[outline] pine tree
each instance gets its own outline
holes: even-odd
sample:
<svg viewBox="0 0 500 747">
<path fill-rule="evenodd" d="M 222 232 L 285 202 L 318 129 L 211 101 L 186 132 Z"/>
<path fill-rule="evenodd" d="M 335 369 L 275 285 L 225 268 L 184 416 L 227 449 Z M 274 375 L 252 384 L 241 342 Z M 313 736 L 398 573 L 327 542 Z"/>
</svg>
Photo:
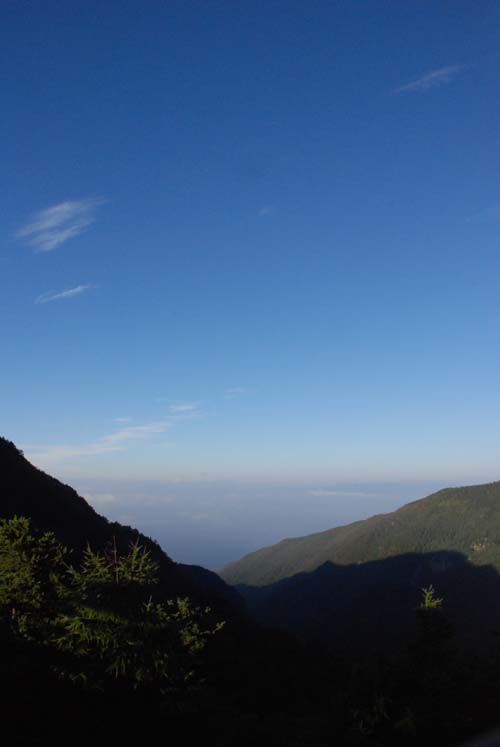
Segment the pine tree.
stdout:
<svg viewBox="0 0 500 747">
<path fill-rule="evenodd" d="M 88 546 L 78 568 L 69 564 L 69 553 L 51 533 L 37 532 L 26 517 L 0 521 L 0 608 L 4 621 L 16 636 L 42 645 L 53 651 L 54 666 L 61 677 L 101 688 L 114 679 L 133 687 L 154 687 L 165 693 L 182 690 L 196 682 L 195 655 L 201 651 L 209 638 L 220 630 L 223 624 L 215 621 L 209 608 L 199 609 L 187 597 L 160 601 L 153 596 L 158 568 L 147 550 L 135 542 L 126 555 L 119 555 L 115 543 L 103 552 L 94 551 Z"/>
</svg>

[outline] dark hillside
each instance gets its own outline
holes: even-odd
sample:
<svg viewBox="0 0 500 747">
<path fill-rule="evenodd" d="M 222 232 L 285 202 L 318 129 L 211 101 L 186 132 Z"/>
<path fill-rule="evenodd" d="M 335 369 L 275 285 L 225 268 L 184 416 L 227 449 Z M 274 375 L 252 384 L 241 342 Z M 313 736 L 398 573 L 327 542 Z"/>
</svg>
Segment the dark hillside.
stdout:
<svg viewBox="0 0 500 747">
<path fill-rule="evenodd" d="M 394 650 L 413 634 L 414 614 L 422 588 L 432 585 L 444 596 L 448 613 L 461 643 L 475 650 L 489 650 L 496 646 L 500 623 L 500 482 L 476 486 L 445 489 L 392 512 L 312 535 L 286 540 L 251 554 L 225 568 L 221 575 L 242 593 L 255 617 L 261 622 L 295 632 L 308 639 L 326 644 L 332 649 L 369 652 Z"/>
<path fill-rule="evenodd" d="M 423 588 L 433 585 L 445 599 L 447 614 L 459 641 L 468 648 L 488 651 L 496 647 L 500 628 L 500 576 L 492 566 L 474 566 L 460 552 L 443 552 L 405 554 L 359 564 L 339 565 L 327 562 L 312 572 L 304 572 L 267 586 L 259 587 L 241 585 L 237 587 L 247 601 L 249 609 L 261 623 L 295 632 L 309 641 L 326 645 L 332 652 L 371 655 L 403 649 L 415 634 L 415 610 L 419 605 Z"/>
<path fill-rule="evenodd" d="M 304 634 L 307 644 L 281 630 L 260 627 L 238 613 L 240 596 L 215 575 L 200 567 L 177 565 L 151 540 L 131 528 L 107 521 L 93 510 L 74 490 L 31 466 L 11 442 L 0 439 L 0 517 L 27 516 L 41 529 L 54 531 L 72 550 L 76 561 L 70 590 L 64 561 L 62 575 L 56 555 L 50 556 L 52 572 L 47 576 L 36 558 L 3 537 L 0 612 L 0 677 L 5 688 L 3 728 L 10 745 L 28 746 L 106 743 L 135 744 L 164 733 L 172 741 L 228 747 L 236 745 L 377 747 L 461 744 L 465 738 L 498 723 L 499 659 L 474 655 L 458 647 L 471 633 L 489 642 L 500 627 L 500 579 L 493 566 L 472 564 L 464 553 L 447 551 L 411 552 L 360 562 L 363 552 L 381 551 L 376 541 L 354 550 L 356 562 L 348 562 L 348 542 L 344 542 L 344 562 L 326 562 L 273 584 L 241 588 L 258 620 Z M 183 648 L 197 631 L 190 626 L 180 645 L 172 619 L 159 633 L 152 608 L 137 605 L 137 587 L 113 577 L 109 586 L 102 576 L 79 585 L 78 557 L 87 543 L 101 550 L 114 539 L 122 552 L 135 540 L 146 546 L 159 564 L 160 596 L 188 595 L 196 601 L 206 601 L 227 624 L 189 662 L 189 678 L 182 676 Z M 422 608 L 422 587 L 433 583 L 446 602 L 431 595 L 438 607 Z M 363 522 L 336 531 L 337 537 L 357 537 Z M 116 651 L 128 669 L 109 669 Z M 488 550 L 494 534 L 485 535 L 477 553 Z M 400 656 L 393 657 L 393 644 L 399 643 Z M 387 517 L 377 517 L 369 526 L 385 521 Z M 142 679 L 142 672 L 153 673 L 153 678 Z"/>
<path fill-rule="evenodd" d="M 0 518 L 10 518 L 16 515 L 29 517 L 39 529 L 53 531 L 64 544 L 73 549 L 76 556 L 89 544 L 94 548 L 103 548 L 109 543 L 115 541 L 120 552 L 126 553 L 131 543 L 137 540 L 149 549 L 159 566 L 160 576 L 160 591 L 166 596 L 188 595 L 199 602 L 211 604 L 225 614 L 239 613 L 242 609 L 242 602 L 238 593 L 229 587 L 214 573 L 202 568 L 175 563 L 160 547 L 157 543 L 130 527 L 109 521 L 94 510 L 75 490 L 31 465 L 13 443 L 0 437 Z"/>
</svg>

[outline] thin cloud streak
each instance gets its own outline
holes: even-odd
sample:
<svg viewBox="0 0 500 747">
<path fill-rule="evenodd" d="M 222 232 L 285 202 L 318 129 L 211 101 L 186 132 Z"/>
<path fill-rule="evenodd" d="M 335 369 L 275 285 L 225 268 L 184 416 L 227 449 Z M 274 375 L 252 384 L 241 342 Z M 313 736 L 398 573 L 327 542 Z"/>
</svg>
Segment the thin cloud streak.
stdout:
<svg viewBox="0 0 500 747">
<path fill-rule="evenodd" d="M 94 287 L 90 284 L 85 284 L 58 292 L 51 291 L 40 295 L 34 301 L 35 304 L 43 304 L 58 300 L 70 298 L 81 294 Z"/>
<path fill-rule="evenodd" d="M 56 445 L 38 449 L 34 447 L 26 449 L 32 459 L 39 465 L 48 465 L 53 466 L 65 461 L 82 457 L 92 457 L 126 450 L 130 446 L 139 441 L 144 440 L 169 431 L 179 422 L 196 418 L 201 413 L 197 412 L 185 412 L 170 416 L 161 420 L 135 426 L 127 426 L 105 435 L 88 444 L 78 445 Z"/>
<path fill-rule="evenodd" d="M 86 231 L 91 224 L 95 222 L 97 209 L 106 201 L 102 198 L 88 198 L 83 200 L 73 201 L 67 201 L 57 204 L 33 214 L 26 225 L 16 233 L 16 238 L 24 240 L 41 252 L 48 252 L 52 251 L 71 239 Z"/>
<path fill-rule="evenodd" d="M 101 437 L 95 441 L 88 444 L 71 446 L 57 445 L 40 450 L 32 449 L 30 454 L 36 462 L 53 464 L 75 458 L 90 456 L 97 456 L 114 452 L 122 451 L 126 448 L 127 442 L 133 442 L 155 434 L 164 433 L 172 427 L 173 423 L 168 420 L 144 424 L 140 426 L 126 427 Z"/>
<path fill-rule="evenodd" d="M 453 65 L 440 68 L 432 71 L 411 82 L 400 87 L 394 90 L 394 93 L 415 92 L 426 92 L 434 88 L 440 87 L 448 83 L 461 72 L 465 69 L 465 65 Z"/>
<path fill-rule="evenodd" d="M 174 414 L 179 413 L 195 412 L 199 410 L 199 402 L 191 402 L 189 403 L 184 403 L 174 404 L 169 406 L 169 411 Z"/>
<path fill-rule="evenodd" d="M 146 436 L 159 433 L 163 433 L 171 427 L 172 423 L 168 421 L 159 421 L 143 425 L 126 427 L 116 432 L 102 437 L 101 441 L 103 445 L 112 444 L 116 444 L 145 437 Z"/>
</svg>

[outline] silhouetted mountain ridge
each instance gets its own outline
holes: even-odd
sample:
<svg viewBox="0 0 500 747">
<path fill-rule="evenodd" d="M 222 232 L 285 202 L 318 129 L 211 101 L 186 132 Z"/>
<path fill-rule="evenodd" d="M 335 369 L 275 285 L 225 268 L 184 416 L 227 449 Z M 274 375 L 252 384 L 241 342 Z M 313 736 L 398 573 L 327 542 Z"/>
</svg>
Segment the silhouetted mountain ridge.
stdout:
<svg viewBox="0 0 500 747">
<path fill-rule="evenodd" d="M 127 552 L 131 543 L 136 541 L 148 548 L 159 567 L 160 591 L 167 596 L 188 595 L 200 603 L 212 605 L 225 614 L 239 613 L 243 608 L 242 600 L 238 593 L 223 582 L 218 575 L 204 568 L 176 563 L 165 553 L 155 541 L 128 526 L 109 521 L 94 510 L 75 490 L 33 466 L 16 447 L 12 442 L 0 437 L 0 518 L 10 518 L 15 515 L 29 517 L 38 528 L 52 532 L 78 556 L 87 545 L 101 549 L 114 540 L 120 552 Z"/>
<path fill-rule="evenodd" d="M 102 689 L 86 688 L 59 676 L 58 653 L 42 639 L 41 645 L 11 635 L 12 607 L 3 604 L 1 676 L 6 686 L 4 732 L 16 734 L 15 745 L 61 744 L 116 740 L 123 744 L 136 744 L 147 733 L 166 732 L 171 739 L 219 745 L 367 745 L 432 744 L 453 745 L 498 721 L 498 660 L 459 649 L 460 639 L 489 642 L 500 627 L 500 577 L 493 565 L 472 563 L 464 552 L 449 550 L 398 553 L 385 558 L 359 559 L 407 541 L 403 530 L 397 541 L 383 543 L 385 516 L 343 527 L 343 562 L 328 560 L 267 585 L 240 587 L 258 621 L 301 634 L 307 640 L 304 646 L 294 635 L 252 624 L 246 616 L 230 619 L 230 613 L 239 610 L 239 596 L 207 569 L 177 564 L 153 541 L 129 527 L 110 522 L 95 512 L 74 490 L 32 466 L 12 443 L 0 438 L 0 516 L 26 515 L 40 528 L 53 531 L 78 555 L 88 542 L 97 549 L 115 539 L 120 550 L 136 539 L 150 550 L 160 567 L 160 592 L 164 597 L 186 594 L 223 612 L 228 623 L 199 657 L 199 683 L 178 693 L 147 686 L 144 691 L 111 678 Z M 451 527 L 451 541 L 469 546 L 473 535 L 476 556 L 496 555 L 493 531 L 483 534 L 485 520 L 494 526 L 495 488 L 481 503 L 476 528 Z M 444 612 L 429 618 L 418 609 L 422 587 L 432 584 L 445 597 Z M 348 538 L 363 537 L 362 525 L 376 532 L 365 548 L 348 548 Z M 470 502 L 463 500 L 462 517 L 470 515 Z M 170 658 L 172 642 L 170 632 L 165 640 Z M 391 526 L 405 529 L 406 518 Z M 439 515 L 438 506 L 431 507 L 430 514 Z M 398 645 L 401 655 L 394 658 L 394 647 Z M 434 542 L 431 534 L 419 542 Z M 151 632 L 145 630 L 145 649 Z M 354 552 L 355 562 L 345 561 Z"/>
</svg>

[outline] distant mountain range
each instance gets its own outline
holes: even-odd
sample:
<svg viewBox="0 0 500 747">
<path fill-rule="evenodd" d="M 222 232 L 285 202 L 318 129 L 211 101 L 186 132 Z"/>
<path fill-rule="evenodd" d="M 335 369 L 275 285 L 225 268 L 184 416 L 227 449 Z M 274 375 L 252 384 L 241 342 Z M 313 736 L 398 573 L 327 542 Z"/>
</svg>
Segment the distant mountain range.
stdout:
<svg viewBox="0 0 500 747">
<path fill-rule="evenodd" d="M 470 487 L 448 488 L 406 505 L 393 512 L 307 536 L 288 539 L 250 554 L 224 568 L 221 572 L 222 578 L 242 593 L 255 617 L 262 622 L 289 629 L 313 639 L 360 647 L 367 641 L 390 645 L 406 636 L 414 618 L 414 609 L 418 605 L 422 587 L 433 584 L 445 598 L 447 610 L 463 640 L 492 644 L 500 625 L 500 482 Z"/>
<path fill-rule="evenodd" d="M 292 632 L 309 641 L 316 641 L 334 650 L 372 653 L 406 643 L 414 635 L 415 609 L 420 601 L 422 588 L 432 584 L 445 600 L 445 610 L 462 641 L 475 648 L 496 646 L 500 633 L 500 482 L 470 487 L 446 489 L 386 514 L 304 537 L 289 539 L 245 556 L 217 574 L 200 567 L 175 563 L 154 541 L 130 527 L 106 520 L 71 488 L 32 466 L 12 442 L 0 438 L 0 517 L 29 516 L 38 528 L 53 531 L 64 544 L 71 548 L 76 559 L 88 543 L 95 548 L 103 548 L 113 540 L 124 553 L 136 539 L 149 549 L 159 565 L 159 591 L 164 597 L 189 596 L 196 602 L 212 606 L 225 619 L 246 618 L 244 605 L 258 623 Z"/>
<path fill-rule="evenodd" d="M 135 540 L 150 550 L 159 567 L 158 599 L 188 596 L 197 604 L 210 606 L 225 626 L 199 656 L 200 688 L 189 686 L 178 705 L 175 696 L 148 686 L 143 692 L 110 678 L 105 690 L 82 687 L 58 676 L 58 650 L 20 637 L 12 627 L 13 609 L 4 603 L 0 625 L 0 680 L 6 682 L 4 732 L 16 732 L 18 745 L 63 744 L 77 739 L 134 743 L 143 738 L 144 723 L 152 733 L 167 728 L 172 738 L 218 745 L 339 745 L 461 744 L 465 738 L 497 723 L 499 694 L 500 586 L 500 483 L 442 491 L 393 512 L 310 536 L 287 540 L 249 555 L 226 568 L 222 578 L 203 568 L 175 563 L 154 541 L 130 527 L 107 521 L 71 488 L 32 466 L 12 442 L 0 438 L 0 518 L 28 516 L 39 529 L 52 531 L 72 552 L 75 567 L 87 543 L 101 551 L 112 542 L 125 553 Z M 419 610 L 423 589 L 432 584 L 443 608 Z M 167 657 L 172 657 L 170 632 L 165 639 Z"/>
<path fill-rule="evenodd" d="M 476 486 L 444 489 L 390 513 L 377 515 L 365 520 L 301 537 L 291 538 L 249 554 L 225 567 L 220 574 L 229 584 L 246 584 L 259 586 L 270 584 L 300 572 L 313 571 L 327 561 L 344 565 L 379 560 L 405 553 L 425 553 L 452 550 L 463 554 L 472 562 L 478 565 L 490 563 L 500 568 L 500 481 Z"/>
<path fill-rule="evenodd" d="M 209 604 L 225 615 L 240 614 L 244 606 L 240 596 L 236 591 L 224 583 L 218 575 L 202 567 L 176 563 L 164 552 L 156 542 L 130 527 L 109 521 L 94 510 L 75 490 L 33 466 L 13 443 L 4 438 L 0 438 L 0 518 L 10 518 L 15 515 L 29 517 L 35 526 L 43 530 L 54 532 L 60 541 L 73 550 L 73 555 L 77 557 L 88 544 L 94 549 L 101 549 L 114 540 L 120 552 L 127 552 L 131 543 L 136 541 L 148 548 L 159 567 L 159 591 L 169 597 L 187 595 L 199 603 Z"/>
</svg>

